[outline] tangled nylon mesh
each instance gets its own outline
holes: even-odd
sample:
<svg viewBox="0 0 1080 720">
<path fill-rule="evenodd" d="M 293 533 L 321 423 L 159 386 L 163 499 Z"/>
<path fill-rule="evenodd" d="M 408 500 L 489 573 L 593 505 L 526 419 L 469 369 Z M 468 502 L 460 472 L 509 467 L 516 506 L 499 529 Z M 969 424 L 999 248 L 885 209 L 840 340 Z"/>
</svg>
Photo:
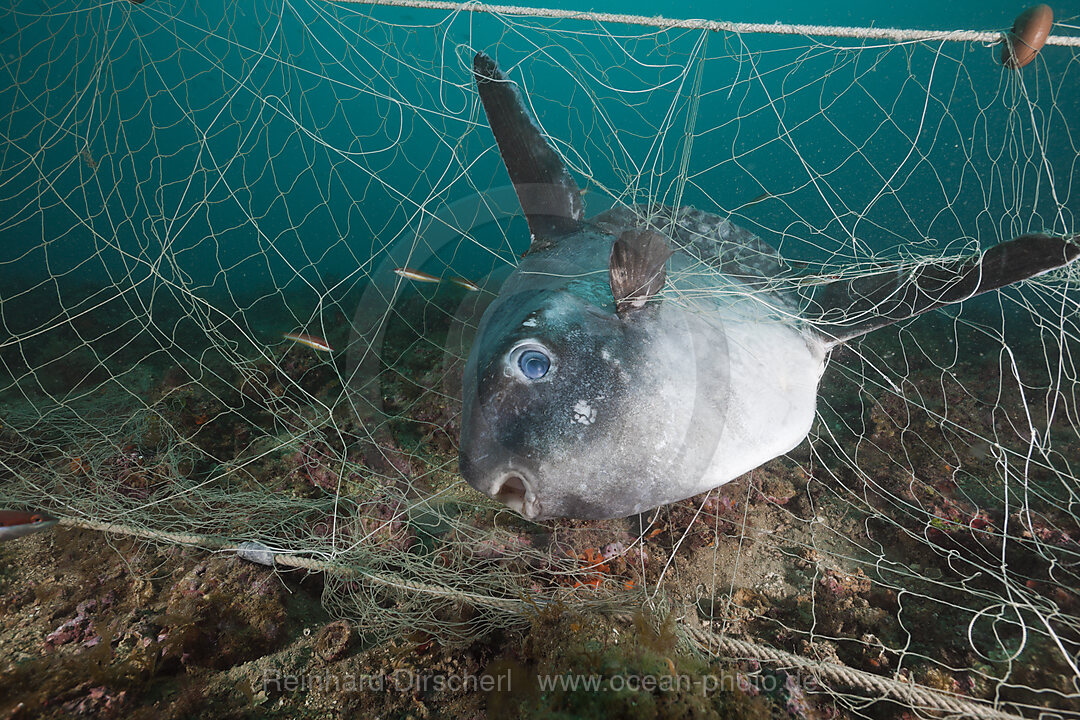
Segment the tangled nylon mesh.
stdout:
<svg viewBox="0 0 1080 720">
<path fill-rule="evenodd" d="M 461 367 L 480 314 L 525 247 L 528 237 L 468 72 L 474 50 L 487 50 L 509 74 L 581 185 L 588 213 L 640 203 L 687 204 L 728 217 L 774 244 L 806 285 L 870 273 L 896 261 L 939 262 L 1027 232 L 1072 233 L 1078 109 L 1075 52 L 1052 48 L 1021 73 L 996 65 L 997 48 L 940 42 L 897 44 L 667 30 L 306 2 L 241 6 L 154 1 L 65 7 L 19 1 L 3 12 L 2 158 L 0 181 L 0 503 L 48 509 L 67 518 L 201 538 L 209 548 L 249 540 L 329 568 L 324 602 L 380 637 L 419 627 L 450 641 L 527 621 L 529 611 L 552 601 L 624 611 L 645 605 L 670 611 L 694 627 L 907 681 L 1024 707 L 1076 708 L 1080 638 L 1077 505 L 1077 270 L 1061 271 L 885 329 L 836 350 L 825 373 L 814 430 L 801 447 L 721 489 L 633 520 L 531 524 L 470 489 L 456 473 Z M 330 354 L 282 338 L 295 331 L 327 339 Z M 835 688 L 835 702 L 857 714 L 864 705 L 858 693 Z M 424 284 L 393 273 L 399 266 L 421 270 L 443 280 Z"/>
</svg>

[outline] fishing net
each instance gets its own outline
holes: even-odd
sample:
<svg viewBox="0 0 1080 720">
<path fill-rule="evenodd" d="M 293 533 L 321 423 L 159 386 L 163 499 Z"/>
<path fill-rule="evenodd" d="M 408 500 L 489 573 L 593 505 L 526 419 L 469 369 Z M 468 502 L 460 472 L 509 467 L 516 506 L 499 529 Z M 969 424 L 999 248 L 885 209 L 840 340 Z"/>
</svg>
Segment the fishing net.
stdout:
<svg viewBox="0 0 1080 720">
<path fill-rule="evenodd" d="M 880 330 L 838 349 L 827 364 L 811 438 L 794 451 L 717 490 L 629 520 L 528 522 L 467 486 L 457 474 L 461 371 L 480 314 L 527 246 L 528 233 L 478 101 L 470 71 L 474 51 L 488 51 L 514 82 L 582 187 L 587 214 L 645 202 L 697 206 L 748 228 L 774 245 L 806 284 L 877 272 L 885 264 L 953 259 L 1027 232 L 1073 233 L 1079 105 L 1076 50 L 1050 46 L 1022 72 L 1001 68 L 998 47 L 979 42 L 867 40 L 627 25 L 507 14 L 320 3 L 175 3 L 63 5 L 19 1 L 3 10 L 0 195 L 0 505 L 46 509 L 73 523 L 221 550 L 249 543 L 247 557 L 326 572 L 325 605 L 378 638 L 420 627 L 448 643 L 528 622 L 531 613 L 554 602 L 619 614 L 643 607 L 673 616 L 696 649 L 738 659 L 749 676 L 765 661 L 815 669 L 835 709 L 856 715 L 900 684 L 991 703 L 1008 712 L 1077 714 L 1080 637 L 1078 482 L 1077 270 L 1066 269 Z M 283 337 L 289 332 L 321 338 L 329 352 Z M 916 715 L 933 705 L 900 696 Z"/>
</svg>

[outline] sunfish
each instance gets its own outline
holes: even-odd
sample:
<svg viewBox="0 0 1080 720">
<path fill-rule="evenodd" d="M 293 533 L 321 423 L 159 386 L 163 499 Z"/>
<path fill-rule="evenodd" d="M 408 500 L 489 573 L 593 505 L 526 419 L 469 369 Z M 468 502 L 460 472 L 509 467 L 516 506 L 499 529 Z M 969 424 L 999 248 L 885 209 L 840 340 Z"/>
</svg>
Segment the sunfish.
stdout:
<svg viewBox="0 0 1080 720">
<path fill-rule="evenodd" d="M 1068 240 L 1041 234 L 1020 236 L 965 259 L 930 263 L 901 263 L 861 277 L 813 283 L 793 273 L 769 244 L 724 218 L 694 208 L 653 205 L 617 207 L 586 220 L 579 189 L 567 168 L 531 117 L 517 89 L 484 53 L 474 57 L 473 71 L 481 102 L 531 231 L 531 247 L 482 316 L 464 371 L 459 471 L 471 485 L 533 520 L 560 517 L 599 519 L 632 515 L 715 488 L 795 448 L 807 437 L 815 416 L 819 380 L 832 347 L 876 329 L 1060 267 L 1080 256 L 1080 247 Z"/>
<path fill-rule="evenodd" d="M 0 541 L 13 539 L 48 529 L 56 525 L 59 520 L 43 513 L 35 513 L 7 510 L 0 510 Z"/>
</svg>

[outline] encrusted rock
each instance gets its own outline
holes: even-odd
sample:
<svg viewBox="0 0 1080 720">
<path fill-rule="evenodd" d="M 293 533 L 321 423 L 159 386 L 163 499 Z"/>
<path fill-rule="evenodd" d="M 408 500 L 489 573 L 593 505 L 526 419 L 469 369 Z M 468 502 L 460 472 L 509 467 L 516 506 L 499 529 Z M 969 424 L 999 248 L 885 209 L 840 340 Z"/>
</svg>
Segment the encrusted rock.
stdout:
<svg viewBox="0 0 1080 720">
<path fill-rule="evenodd" d="M 316 638 L 314 647 L 316 655 L 325 662 L 333 662 L 344 656 L 348 650 L 351 643 L 353 631 L 351 626 L 346 620 L 338 620 L 329 623 L 320 630 Z"/>
</svg>

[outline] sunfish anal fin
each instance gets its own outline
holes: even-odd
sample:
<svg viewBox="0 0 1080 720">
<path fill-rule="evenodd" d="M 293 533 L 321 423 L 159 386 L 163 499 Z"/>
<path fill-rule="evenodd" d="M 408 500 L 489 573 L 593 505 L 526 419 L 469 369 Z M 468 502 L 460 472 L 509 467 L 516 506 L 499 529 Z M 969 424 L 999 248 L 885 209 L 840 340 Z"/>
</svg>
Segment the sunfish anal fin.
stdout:
<svg viewBox="0 0 1080 720">
<path fill-rule="evenodd" d="M 953 303 L 1033 277 L 1069 264 L 1080 257 L 1080 247 L 1073 240 L 1042 234 L 1028 234 L 993 246 L 980 255 L 943 264 L 926 264 L 915 267 L 901 266 L 889 271 L 834 282 L 818 288 L 806 315 L 819 334 L 830 344 L 839 343 L 942 306 Z"/>
<path fill-rule="evenodd" d="M 609 281 L 618 315 L 624 318 L 643 307 L 648 299 L 660 292 L 666 281 L 666 262 L 673 253 L 664 236 L 655 231 L 647 229 L 632 229 L 623 232 L 612 246 L 609 264 Z"/>
<path fill-rule="evenodd" d="M 581 192 L 559 155 L 545 138 L 528 111 L 516 86 L 506 78 L 489 56 L 482 52 L 474 57 L 473 68 L 475 81 L 488 121 L 533 236 L 531 251 L 558 237 L 580 230 L 583 213 Z"/>
</svg>

